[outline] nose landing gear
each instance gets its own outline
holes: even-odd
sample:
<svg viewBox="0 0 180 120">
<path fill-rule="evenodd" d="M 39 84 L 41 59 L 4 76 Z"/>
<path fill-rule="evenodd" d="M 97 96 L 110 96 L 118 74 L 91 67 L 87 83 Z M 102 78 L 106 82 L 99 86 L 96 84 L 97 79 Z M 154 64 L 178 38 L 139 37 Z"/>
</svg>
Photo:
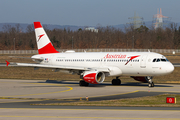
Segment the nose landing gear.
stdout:
<svg viewBox="0 0 180 120">
<path fill-rule="evenodd" d="M 150 83 L 149 81 L 148 86 L 150 87 L 154 87 L 154 82 Z"/>
<path fill-rule="evenodd" d="M 148 86 L 150 87 L 154 87 L 154 82 L 152 80 L 153 77 L 148 76 L 146 77 L 148 81 Z"/>
</svg>

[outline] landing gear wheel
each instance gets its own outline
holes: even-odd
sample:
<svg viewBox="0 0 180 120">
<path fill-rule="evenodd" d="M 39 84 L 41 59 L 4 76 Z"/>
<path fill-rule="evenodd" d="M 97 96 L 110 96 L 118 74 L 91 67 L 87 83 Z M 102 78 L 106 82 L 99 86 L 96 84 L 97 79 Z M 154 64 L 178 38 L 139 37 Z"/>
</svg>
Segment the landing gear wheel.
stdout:
<svg viewBox="0 0 180 120">
<path fill-rule="evenodd" d="M 79 83 L 79 86 L 88 86 L 90 84 L 88 83 L 83 80 L 82 79 Z"/>
<path fill-rule="evenodd" d="M 112 81 L 112 85 L 120 85 L 121 84 L 121 80 L 119 79 L 113 79 Z"/>
<path fill-rule="evenodd" d="M 152 81 L 151 86 L 152 87 L 154 87 L 154 83 Z"/>
<path fill-rule="evenodd" d="M 154 82 L 152 80 L 153 77 L 152 76 L 149 76 L 145 77 L 148 82 L 148 86 L 150 87 L 154 87 Z"/>
<path fill-rule="evenodd" d="M 154 87 L 154 83 L 152 82 L 153 83 L 149 83 L 148 86 L 150 87 Z"/>
</svg>

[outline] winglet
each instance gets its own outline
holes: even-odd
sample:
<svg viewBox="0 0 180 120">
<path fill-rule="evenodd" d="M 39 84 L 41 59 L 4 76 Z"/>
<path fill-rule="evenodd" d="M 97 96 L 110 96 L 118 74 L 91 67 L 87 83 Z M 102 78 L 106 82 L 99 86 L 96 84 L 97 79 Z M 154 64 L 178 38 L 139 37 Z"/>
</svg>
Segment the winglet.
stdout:
<svg viewBox="0 0 180 120">
<path fill-rule="evenodd" d="M 7 66 L 11 63 L 9 62 L 6 60 L 5 60 L 7 64 L 6 66 Z"/>
</svg>

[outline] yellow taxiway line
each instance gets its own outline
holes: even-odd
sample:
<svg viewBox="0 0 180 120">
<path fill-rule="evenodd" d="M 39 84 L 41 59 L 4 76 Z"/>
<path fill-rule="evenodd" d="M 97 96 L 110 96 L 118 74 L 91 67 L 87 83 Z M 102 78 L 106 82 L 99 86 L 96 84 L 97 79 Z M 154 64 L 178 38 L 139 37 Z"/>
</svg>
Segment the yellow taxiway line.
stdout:
<svg viewBox="0 0 180 120">
<path fill-rule="evenodd" d="M 53 92 L 41 93 L 31 94 L 19 95 L 7 96 L 3 96 L 0 98 L 4 98 L 7 97 L 5 98 L 9 97 L 13 97 L 26 96 L 38 95 L 51 94 L 58 93 L 65 92 L 73 90 L 73 88 L 69 86 L 63 86 L 64 87 L 69 88 L 68 90 L 59 91 Z M 27 83 L 30 84 L 42 84 L 40 85 L 44 84 L 42 85 L 48 85 L 59 86 L 63 87 L 61 86 L 63 85 L 50 84 L 42 83 Z"/>
</svg>

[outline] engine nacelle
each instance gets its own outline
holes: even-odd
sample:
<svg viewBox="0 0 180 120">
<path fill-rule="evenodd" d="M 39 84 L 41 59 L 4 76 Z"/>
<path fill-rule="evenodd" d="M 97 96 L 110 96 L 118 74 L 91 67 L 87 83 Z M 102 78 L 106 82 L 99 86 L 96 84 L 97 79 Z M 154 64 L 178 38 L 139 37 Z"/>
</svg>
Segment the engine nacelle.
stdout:
<svg viewBox="0 0 180 120">
<path fill-rule="evenodd" d="M 135 79 L 133 80 L 135 80 L 146 83 L 148 82 L 148 78 L 143 76 L 130 76 Z"/>
<path fill-rule="evenodd" d="M 99 71 L 85 71 L 84 75 L 83 76 L 84 81 L 88 83 L 94 84 L 98 84 L 103 82 L 105 79 L 105 74 L 103 72 Z"/>
</svg>

